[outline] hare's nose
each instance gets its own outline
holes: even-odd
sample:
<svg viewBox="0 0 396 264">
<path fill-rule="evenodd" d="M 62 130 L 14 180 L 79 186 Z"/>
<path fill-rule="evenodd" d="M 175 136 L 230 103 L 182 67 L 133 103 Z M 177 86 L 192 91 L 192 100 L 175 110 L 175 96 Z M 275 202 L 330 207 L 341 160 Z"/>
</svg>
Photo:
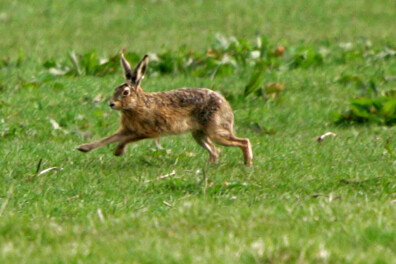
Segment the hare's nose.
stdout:
<svg viewBox="0 0 396 264">
<path fill-rule="evenodd" d="M 109 102 L 109 106 L 112 108 L 116 105 L 112 102 Z"/>
</svg>

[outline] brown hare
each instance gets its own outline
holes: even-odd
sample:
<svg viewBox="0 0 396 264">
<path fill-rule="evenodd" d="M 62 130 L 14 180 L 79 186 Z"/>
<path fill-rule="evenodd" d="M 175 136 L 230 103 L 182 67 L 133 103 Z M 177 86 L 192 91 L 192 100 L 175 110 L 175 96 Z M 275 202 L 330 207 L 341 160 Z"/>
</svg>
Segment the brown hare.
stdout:
<svg viewBox="0 0 396 264">
<path fill-rule="evenodd" d="M 140 86 L 148 65 L 149 58 L 146 54 L 133 71 L 122 53 L 121 56 L 121 63 L 124 70 L 126 81 L 115 89 L 115 93 L 109 104 L 110 108 L 122 111 L 121 127 L 115 134 L 92 143 L 80 145 L 77 149 L 83 152 L 88 152 L 94 149 L 111 143 L 118 142 L 114 155 L 120 156 L 124 153 L 127 144 L 144 139 L 191 132 L 195 141 L 209 152 L 209 161 L 215 163 L 218 159 L 220 151 L 213 142 L 226 146 L 237 146 L 243 151 L 245 165 L 253 166 L 252 160 L 253 156 L 250 141 L 246 138 L 238 138 L 234 135 L 233 128 L 234 116 L 230 105 L 221 94 L 208 89 L 201 89 L 185 88 L 163 92 L 145 93 Z"/>
</svg>

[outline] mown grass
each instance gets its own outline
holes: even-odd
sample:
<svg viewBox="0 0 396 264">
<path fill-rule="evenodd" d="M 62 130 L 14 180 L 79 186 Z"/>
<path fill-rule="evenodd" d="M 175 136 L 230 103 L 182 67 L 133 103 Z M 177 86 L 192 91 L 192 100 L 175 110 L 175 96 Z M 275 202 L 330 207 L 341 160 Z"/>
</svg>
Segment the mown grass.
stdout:
<svg viewBox="0 0 396 264">
<path fill-rule="evenodd" d="M 33 3 L 1 2 L 1 8 L 7 20 L 0 25 L 0 32 L 6 37 L 0 44 L 2 55 L 15 62 L 18 54 L 23 54 L 20 65 L 14 63 L 0 68 L 0 240 L 0 259 L 3 263 L 270 263 L 393 263 L 396 256 L 396 220 L 395 141 L 395 127 L 370 124 L 337 126 L 333 115 L 349 107 L 349 99 L 361 94 L 357 87 L 336 81 L 346 72 L 373 76 L 379 71 L 385 76 L 393 76 L 396 68 L 395 57 L 370 64 L 360 60 L 351 60 L 341 64 L 330 61 L 318 66 L 266 72 L 263 83 L 282 83 L 286 87 L 275 100 L 266 100 L 252 95 L 246 98 L 241 96 L 252 72 L 250 66 L 226 77 L 206 78 L 180 74 L 153 75 L 143 81 L 145 91 L 159 91 L 182 87 L 209 87 L 227 94 L 235 111 L 237 135 L 251 138 L 255 156 L 253 168 L 244 168 L 240 149 L 224 148 L 218 165 L 207 164 L 207 153 L 196 144 L 189 135 L 165 138 L 161 141 L 166 151 L 157 150 L 152 140 L 129 145 L 127 155 L 114 158 L 111 145 L 84 155 L 76 151 L 77 145 L 108 135 L 117 129 L 119 114 L 108 108 L 107 101 L 116 85 L 122 81 L 121 73 L 101 77 L 84 75 L 75 77 L 62 76 L 43 82 L 27 84 L 48 75 L 42 63 L 57 54 L 61 60 L 71 48 L 79 52 L 97 50 L 99 54 L 113 54 L 124 47 L 141 53 L 175 49 L 185 43 L 190 49 L 204 50 L 210 46 L 216 32 L 255 40 L 256 34 L 266 34 L 272 43 L 283 43 L 287 49 L 295 47 L 300 40 L 320 48 L 320 42 L 327 41 L 331 47 L 350 41 L 354 44 L 364 37 L 373 42 L 373 51 L 395 43 L 390 26 L 393 1 L 343 1 L 315 1 L 310 5 L 297 1 L 193 1 L 114 2 L 104 1 L 71 3 L 42 1 Z M 377 82 L 379 93 L 394 89 L 395 81 Z M 338 136 L 316 143 L 315 137 L 332 130 Z M 41 159 L 40 171 L 50 167 L 59 168 L 38 176 L 36 170 Z M 60 125 L 60 129 L 54 129 L 51 118 Z M 175 171 L 174 175 L 161 179 L 157 178 Z M 334 15 L 327 10 L 338 10 Z"/>
</svg>

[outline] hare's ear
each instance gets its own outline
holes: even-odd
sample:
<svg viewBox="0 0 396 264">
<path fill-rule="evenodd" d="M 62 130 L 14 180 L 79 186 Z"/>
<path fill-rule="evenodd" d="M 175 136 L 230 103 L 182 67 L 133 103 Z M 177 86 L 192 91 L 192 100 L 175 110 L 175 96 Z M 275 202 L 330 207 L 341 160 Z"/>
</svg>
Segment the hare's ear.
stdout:
<svg viewBox="0 0 396 264">
<path fill-rule="evenodd" d="M 149 60 L 149 56 L 147 55 L 145 55 L 141 60 L 133 71 L 131 80 L 133 84 L 139 85 L 141 81 L 144 77 L 148 64 Z"/>
<path fill-rule="evenodd" d="M 125 77 L 127 81 L 132 80 L 133 73 L 132 71 L 129 63 L 125 58 L 123 53 L 122 52 L 120 56 L 121 58 L 121 64 L 123 68 Z"/>
</svg>

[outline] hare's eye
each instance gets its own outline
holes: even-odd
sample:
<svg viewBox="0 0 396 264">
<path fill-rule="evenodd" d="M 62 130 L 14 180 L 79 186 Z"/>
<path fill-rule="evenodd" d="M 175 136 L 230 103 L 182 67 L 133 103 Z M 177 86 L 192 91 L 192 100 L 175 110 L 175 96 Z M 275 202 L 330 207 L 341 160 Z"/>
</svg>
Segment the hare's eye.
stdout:
<svg viewBox="0 0 396 264">
<path fill-rule="evenodd" d="M 123 92 L 123 96 L 128 96 L 130 93 L 129 89 L 125 89 Z"/>
</svg>

